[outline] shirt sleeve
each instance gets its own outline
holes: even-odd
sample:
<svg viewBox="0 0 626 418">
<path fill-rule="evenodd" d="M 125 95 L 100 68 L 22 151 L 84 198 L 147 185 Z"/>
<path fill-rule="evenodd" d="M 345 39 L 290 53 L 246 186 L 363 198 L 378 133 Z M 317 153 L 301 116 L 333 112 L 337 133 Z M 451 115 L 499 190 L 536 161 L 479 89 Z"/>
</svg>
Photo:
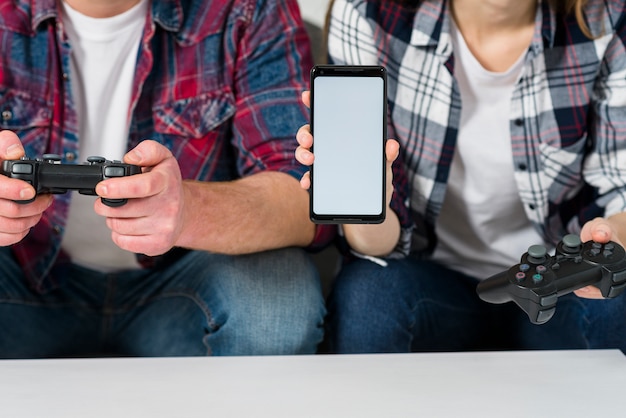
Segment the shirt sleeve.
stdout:
<svg viewBox="0 0 626 418">
<path fill-rule="evenodd" d="M 250 1 L 250 22 L 243 28 L 244 32 L 231 56 L 235 61 L 236 110 L 232 130 L 232 144 L 237 156 L 238 175 L 243 176 L 266 170 L 285 172 L 299 179 L 308 169 L 296 161 L 294 153 L 297 146 L 295 135 L 298 129 L 309 121 L 309 112 L 301 101 L 301 93 L 308 88 L 308 74 L 312 64 L 312 55 L 308 38 L 296 0 L 279 0 L 275 1 Z"/>
<path fill-rule="evenodd" d="M 604 215 L 607 217 L 626 210 L 626 30 L 625 17 L 622 12 L 622 18 L 618 20 L 618 26 L 614 28 L 600 66 L 600 71 L 594 84 L 589 132 L 591 146 L 584 163 L 583 174 L 586 181 L 598 190 L 597 205 L 605 208 Z M 602 42 L 602 38 L 598 38 L 597 42 Z"/>
</svg>

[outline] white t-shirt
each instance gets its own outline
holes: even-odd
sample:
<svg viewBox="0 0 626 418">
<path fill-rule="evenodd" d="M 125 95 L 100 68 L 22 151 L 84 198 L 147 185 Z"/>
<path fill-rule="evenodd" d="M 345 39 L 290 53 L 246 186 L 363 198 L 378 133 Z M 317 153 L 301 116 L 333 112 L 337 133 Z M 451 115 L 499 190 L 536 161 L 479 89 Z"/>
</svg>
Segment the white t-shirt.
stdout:
<svg viewBox="0 0 626 418">
<path fill-rule="evenodd" d="M 137 5 L 122 14 L 108 18 L 92 18 L 73 10 L 66 2 L 62 1 L 62 19 L 72 48 L 70 74 L 72 94 L 78 110 L 79 134 L 79 158 L 84 162 L 88 156 L 101 156 L 110 160 L 121 160 L 127 149 L 130 101 L 138 49 L 149 5 L 148 0 L 141 0 Z M 83 195 L 73 192 L 68 221 L 62 244 L 63 248 L 77 264 L 103 271 L 115 271 L 139 267 L 135 255 L 116 246 L 111 239 L 111 231 L 106 227 L 105 219 L 94 212 L 93 207 L 96 197 Z"/>
<path fill-rule="evenodd" d="M 455 153 L 452 162 L 446 195 L 436 226 L 438 244 L 433 255 L 434 259 L 449 267 L 480 279 L 486 278 L 504 270 L 519 262 L 521 255 L 533 244 L 544 242 L 526 217 L 515 183 L 510 134 L 510 105 L 513 91 L 522 71 L 525 52 L 508 71 L 500 73 L 488 72 L 475 58 L 467 46 L 459 30 L 453 24 L 451 30 L 455 55 L 455 76 L 460 90 L 462 103 L 461 120 Z"/>
</svg>

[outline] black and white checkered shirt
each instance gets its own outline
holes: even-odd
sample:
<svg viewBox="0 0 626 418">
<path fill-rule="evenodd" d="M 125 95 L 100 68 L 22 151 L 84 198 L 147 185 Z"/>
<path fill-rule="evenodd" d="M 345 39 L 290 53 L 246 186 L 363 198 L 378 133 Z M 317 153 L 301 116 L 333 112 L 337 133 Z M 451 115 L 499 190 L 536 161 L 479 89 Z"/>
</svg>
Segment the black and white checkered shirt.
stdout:
<svg viewBox="0 0 626 418">
<path fill-rule="evenodd" d="M 525 59 L 521 77 L 513 92 L 510 117 L 511 148 L 517 186 L 527 216 L 547 243 L 555 244 L 567 233 L 578 233 L 585 222 L 597 216 L 609 216 L 626 210 L 626 14 L 623 0 L 589 0 L 582 11 L 594 37 L 590 40 L 580 29 L 574 16 L 556 15 L 544 1 L 537 6 L 535 31 Z M 364 0 L 336 0 L 332 11 L 329 30 L 329 62 L 336 64 L 384 65 L 388 69 L 389 136 L 398 139 L 401 145 L 401 156 L 394 170 L 395 193 L 392 207 L 399 215 L 404 231 L 395 255 L 419 252 L 434 245 L 434 224 L 442 205 L 460 121 L 461 99 L 454 77 L 455 63 L 449 28 L 451 17 L 446 0 L 424 0 L 415 9 L 388 1 Z M 489 179 L 485 179 L 485 187 L 489 187 Z"/>
</svg>

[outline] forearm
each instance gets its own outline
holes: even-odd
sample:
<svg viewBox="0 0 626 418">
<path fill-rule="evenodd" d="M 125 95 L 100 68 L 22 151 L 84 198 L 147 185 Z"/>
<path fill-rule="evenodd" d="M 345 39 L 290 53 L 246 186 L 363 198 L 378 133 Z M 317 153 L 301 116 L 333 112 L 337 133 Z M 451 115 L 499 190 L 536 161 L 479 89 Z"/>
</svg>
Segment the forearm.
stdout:
<svg viewBox="0 0 626 418">
<path fill-rule="evenodd" d="M 346 239 L 352 249 L 359 253 L 374 256 L 385 256 L 392 252 L 398 242 L 400 235 L 400 223 L 395 213 L 387 207 L 386 218 L 382 224 L 347 224 L 343 227 Z"/>
<path fill-rule="evenodd" d="M 233 254 L 243 254 L 290 246 L 305 246 L 311 243 L 314 236 L 315 227 L 308 217 L 308 194 L 299 185 L 297 180 L 286 174 L 278 172 L 264 172 L 230 182 L 206 182 L 184 181 L 185 196 L 184 227 L 177 244 L 181 247 L 205 250 L 218 253 Z"/>
</svg>

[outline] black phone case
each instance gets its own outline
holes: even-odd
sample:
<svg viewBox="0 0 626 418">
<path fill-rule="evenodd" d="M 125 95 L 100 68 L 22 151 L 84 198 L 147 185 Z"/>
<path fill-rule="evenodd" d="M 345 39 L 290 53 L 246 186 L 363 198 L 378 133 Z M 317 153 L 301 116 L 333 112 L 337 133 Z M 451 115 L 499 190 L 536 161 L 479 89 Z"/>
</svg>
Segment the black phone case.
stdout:
<svg viewBox="0 0 626 418">
<path fill-rule="evenodd" d="M 355 213 L 349 214 L 323 213 L 318 213 L 314 212 L 315 184 L 314 178 L 315 162 L 311 167 L 310 210 L 310 219 L 317 224 L 347 224 L 351 223 L 356 224 L 373 224 L 382 223 L 385 219 L 386 213 L 386 182 L 385 143 L 387 139 L 387 72 L 383 66 L 326 65 L 315 65 L 310 72 L 311 98 L 310 108 L 311 132 L 315 138 L 315 123 L 314 106 L 315 96 L 314 81 L 316 77 L 332 76 L 337 77 L 380 77 L 383 81 L 383 113 L 380 118 L 383 118 L 383 131 L 381 137 L 382 157 L 383 161 L 381 174 L 382 178 L 381 212 L 376 215 Z M 312 151 L 315 152 L 315 144 L 313 144 Z"/>
</svg>

